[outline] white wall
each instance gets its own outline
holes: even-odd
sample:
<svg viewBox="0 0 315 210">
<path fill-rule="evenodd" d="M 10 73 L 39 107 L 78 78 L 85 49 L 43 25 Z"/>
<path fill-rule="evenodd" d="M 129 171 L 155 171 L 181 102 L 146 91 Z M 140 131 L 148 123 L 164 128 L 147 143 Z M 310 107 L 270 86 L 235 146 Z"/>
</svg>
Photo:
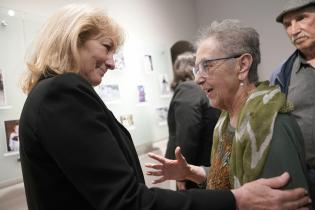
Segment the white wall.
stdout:
<svg viewBox="0 0 315 210">
<path fill-rule="evenodd" d="M 198 25 L 203 26 L 210 24 L 212 21 L 216 20 L 220 21 L 224 19 L 238 19 L 246 24 L 255 28 L 260 35 L 261 46 L 262 62 L 259 68 L 259 75 L 261 80 L 269 79 L 269 77 L 273 69 L 277 67 L 287 57 L 293 52 L 294 48 L 290 42 L 281 24 L 275 22 L 275 18 L 280 12 L 286 0 L 210 0 L 195 0 L 196 4 L 197 21 Z"/>
<path fill-rule="evenodd" d="M 196 29 L 195 5 L 193 0 L 87 0 L 22 0 L 0 0 L 0 7 L 12 8 L 35 15 L 48 16 L 58 8 L 66 4 L 77 2 L 78 3 L 89 3 L 98 5 L 101 7 L 106 9 L 109 15 L 110 15 L 122 25 L 132 40 L 141 41 L 139 42 L 146 41 L 165 44 L 169 46 L 179 39 L 190 40 Z"/>
</svg>

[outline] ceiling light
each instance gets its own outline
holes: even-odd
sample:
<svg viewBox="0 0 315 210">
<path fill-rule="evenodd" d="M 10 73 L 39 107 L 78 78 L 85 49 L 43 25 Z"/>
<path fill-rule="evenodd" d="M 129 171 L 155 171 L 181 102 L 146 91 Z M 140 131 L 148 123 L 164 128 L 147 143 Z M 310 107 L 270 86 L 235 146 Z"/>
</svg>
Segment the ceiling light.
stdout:
<svg viewBox="0 0 315 210">
<path fill-rule="evenodd" d="M 15 15 L 15 11 L 10 9 L 9 11 L 8 9 L 8 15 L 10 16 L 14 16 Z"/>
</svg>

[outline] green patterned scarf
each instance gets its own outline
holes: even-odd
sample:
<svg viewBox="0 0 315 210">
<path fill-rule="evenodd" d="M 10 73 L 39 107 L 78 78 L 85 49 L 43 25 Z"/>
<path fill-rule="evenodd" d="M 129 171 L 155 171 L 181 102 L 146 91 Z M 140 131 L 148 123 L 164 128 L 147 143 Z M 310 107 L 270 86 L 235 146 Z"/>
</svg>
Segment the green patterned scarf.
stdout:
<svg viewBox="0 0 315 210">
<path fill-rule="evenodd" d="M 265 164 L 268 153 L 270 148 L 270 144 L 273 134 L 274 123 L 277 116 L 278 112 L 288 112 L 293 110 L 293 105 L 287 103 L 285 96 L 277 86 L 269 86 L 269 82 L 263 82 L 258 84 L 256 91 L 251 93 L 242 108 L 239 114 L 232 147 L 231 155 L 229 163 L 230 167 L 230 182 L 232 187 L 236 188 L 246 183 L 258 178 Z M 225 129 L 230 121 L 228 112 L 222 112 L 222 113 L 215 128 L 212 151 L 212 157 L 215 152 L 218 152 L 218 143 L 222 137 Z"/>
</svg>

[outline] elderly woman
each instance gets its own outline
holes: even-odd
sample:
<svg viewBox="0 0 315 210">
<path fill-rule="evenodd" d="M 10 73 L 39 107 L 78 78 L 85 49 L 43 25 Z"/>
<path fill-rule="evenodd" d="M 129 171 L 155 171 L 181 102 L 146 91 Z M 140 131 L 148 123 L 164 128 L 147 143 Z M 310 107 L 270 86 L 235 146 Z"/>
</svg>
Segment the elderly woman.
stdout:
<svg viewBox="0 0 315 210">
<path fill-rule="evenodd" d="M 207 174 L 201 167 L 188 164 L 181 154 L 179 149 L 176 150 L 177 161 L 170 160 L 151 154 L 152 158 L 161 162 L 157 164 L 147 164 L 147 167 L 157 169 L 146 172 L 150 175 L 162 176 L 154 182 L 156 183 L 169 179 L 189 179 L 199 184 L 206 181 L 208 189 L 225 189 L 238 188 L 246 183 L 259 178 L 275 176 L 287 171 L 292 174 L 291 179 L 286 188 L 301 187 L 309 188 L 305 174 L 303 146 L 303 138 L 299 128 L 293 117 L 288 113 L 293 109 L 278 88 L 270 85 L 266 82 L 258 82 L 257 67 L 260 62 L 259 37 L 257 32 L 252 28 L 242 26 L 237 20 L 226 20 L 220 23 L 215 22 L 206 30 L 197 45 L 195 73 L 197 77 L 196 82 L 200 84 L 210 100 L 212 106 L 223 110 L 215 128 L 211 156 L 211 166 Z"/>
<path fill-rule="evenodd" d="M 84 210 L 101 209 L 121 210 L 126 209 L 132 210 L 185 209 L 219 209 L 245 209 L 249 206 L 258 206 L 262 201 L 266 208 L 275 202 L 280 210 L 288 205 L 293 208 L 297 208 L 308 202 L 308 197 L 304 197 L 303 190 L 299 189 L 284 192 L 272 189 L 285 184 L 288 179 L 287 175 L 267 180 L 256 181 L 235 191 L 213 191 L 175 192 L 157 189 L 149 189 L 145 186 L 144 179 L 136 151 L 129 133 L 115 118 L 94 90 L 93 86 L 99 85 L 104 75 L 109 70 L 114 68 L 113 54 L 123 41 L 122 31 L 118 25 L 100 9 L 84 5 L 69 5 L 56 12 L 46 23 L 40 33 L 33 52 L 28 62 L 27 72 L 23 88 L 28 94 L 20 119 L 20 154 L 27 201 L 29 209 L 59 210 L 66 209 Z M 263 194 L 275 195 L 268 198 L 262 198 Z M 250 189 L 254 189 L 257 194 L 249 193 Z M 249 196 L 251 200 L 243 198 Z M 278 196 L 284 199 L 279 200 Z"/>
<path fill-rule="evenodd" d="M 209 152 L 212 146 L 212 139 L 214 127 L 218 119 L 220 111 L 210 106 L 209 100 L 204 92 L 194 81 L 193 69 L 194 67 L 196 58 L 195 53 L 190 52 L 186 52 L 177 56 L 173 68 L 173 80 L 171 84 L 171 88 L 174 92 L 173 96 L 170 103 L 167 121 L 168 121 L 169 138 L 166 150 L 165 157 L 171 159 L 175 159 L 174 151 L 176 146 L 180 146 L 183 154 L 188 162 L 195 165 L 201 165 L 209 167 L 210 163 Z M 197 184 L 188 180 L 189 181 L 177 181 L 177 189 L 183 189 L 198 188 Z"/>
</svg>

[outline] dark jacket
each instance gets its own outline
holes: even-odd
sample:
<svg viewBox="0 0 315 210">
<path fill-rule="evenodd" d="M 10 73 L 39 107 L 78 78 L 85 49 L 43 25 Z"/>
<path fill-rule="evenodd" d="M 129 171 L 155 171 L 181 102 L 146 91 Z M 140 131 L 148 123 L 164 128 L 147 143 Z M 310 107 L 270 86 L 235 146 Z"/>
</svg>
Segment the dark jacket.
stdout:
<svg viewBox="0 0 315 210">
<path fill-rule="evenodd" d="M 106 210 L 131 210 L 192 209 L 235 209 L 235 202 L 232 193 L 228 191 L 204 191 L 198 190 L 179 192 L 146 187 L 136 151 L 129 133 L 114 117 L 88 82 L 77 74 L 69 73 L 44 79 L 33 88 L 28 96 L 23 109 L 20 120 L 20 151 L 23 175 L 28 205 L 30 210 L 82 210 Z"/>
<path fill-rule="evenodd" d="M 298 50 L 295 50 L 295 52 L 277 69 L 275 71 L 272 75 L 270 80 L 271 84 L 279 85 L 281 89 L 282 92 L 285 93 L 286 96 L 288 96 L 289 87 L 291 78 L 292 68 L 293 70 L 293 65 L 295 61 L 298 56 L 299 52 Z M 312 186 L 310 190 L 311 192 L 312 199 L 314 200 L 315 196 L 315 191 L 314 186 L 310 183 L 312 183 L 308 177 L 309 186 Z M 315 209 L 315 204 L 313 201 L 312 206 L 313 204 L 312 208 Z"/>
<path fill-rule="evenodd" d="M 279 85 L 282 91 L 287 97 L 288 93 L 290 82 L 292 69 L 294 62 L 298 55 L 298 50 L 297 50 L 273 73 L 270 80 L 271 84 Z"/>
<path fill-rule="evenodd" d="M 182 152 L 185 157 L 187 162 L 194 165 L 210 166 L 210 159 L 212 143 L 213 131 L 220 114 L 220 111 L 210 106 L 209 100 L 204 92 L 194 81 L 188 81 L 180 83 L 175 89 L 173 97 L 170 103 L 168 116 L 169 139 L 165 156 L 170 159 L 175 159 L 175 153 L 174 153 L 176 146 L 180 146 Z M 198 186 L 191 183 L 190 182 L 189 186 L 194 187 Z"/>
<path fill-rule="evenodd" d="M 264 167 L 261 174 L 258 178 L 268 178 L 280 175 L 281 174 L 286 171 L 290 174 L 290 180 L 287 185 L 285 185 L 284 189 L 292 189 L 298 187 L 303 187 L 308 190 L 309 188 L 306 169 L 305 160 L 304 143 L 302 134 L 300 128 L 295 119 L 292 115 L 288 114 L 279 113 L 275 121 L 274 125 L 273 134 L 271 142 L 270 149 L 268 153 Z"/>
</svg>

